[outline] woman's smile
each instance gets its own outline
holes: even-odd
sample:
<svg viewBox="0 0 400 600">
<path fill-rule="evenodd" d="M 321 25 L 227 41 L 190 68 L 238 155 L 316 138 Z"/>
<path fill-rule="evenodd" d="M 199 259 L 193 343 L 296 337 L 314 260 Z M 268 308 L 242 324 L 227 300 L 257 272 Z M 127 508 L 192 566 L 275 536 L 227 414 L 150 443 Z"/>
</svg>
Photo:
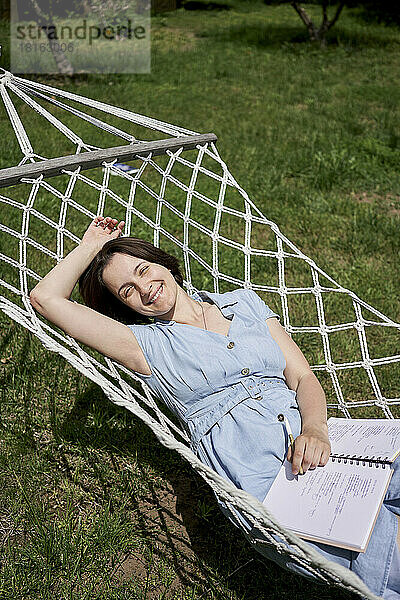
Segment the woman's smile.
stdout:
<svg viewBox="0 0 400 600">
<path fill-rule="evenodd" d="M 160 296 L 162 294 L 163 288 L 163 284 L 161 283 L 156 290 L 151 296 L 149 301 L 148 304 L 154 304 Z"/>
</svg>

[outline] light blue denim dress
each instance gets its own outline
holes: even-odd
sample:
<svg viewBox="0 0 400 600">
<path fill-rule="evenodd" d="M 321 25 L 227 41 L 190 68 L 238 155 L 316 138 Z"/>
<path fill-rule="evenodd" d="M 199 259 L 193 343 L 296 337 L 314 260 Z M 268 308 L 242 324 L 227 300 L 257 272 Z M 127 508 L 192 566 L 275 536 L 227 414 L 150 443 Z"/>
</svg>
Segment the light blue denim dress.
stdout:
<svg viewBox="0 0 400 600">
<path fill-rule="evenodd" d="M 142 349 L 151 371 L 151 376 L 137 374 L 179 419 L 190 436 L 192 449 L 199 459 L 237 487 L 250 493 L 262 502 L 285 459 L 288 449 L 288 438 L 281 414 L 288 419 L 295 438 L 301 433 L 301 419 L 295 392 L 287 387 L 283 373 L 286 363 L 282 352 L 270 333 L 265 319 L 278 316 L 251 290 L 240 289 L 222 294 L 201 291 L 191 296 L 195 299 L 214 303 L 231 322 L 227 336 L 189 325 L 161 319 L 147 325 L 129 325 Z M 337 562 L 357 573 L 373 592 L 389 600 L 400 599 L 400 562 L 396 544 L 397 520 L 394 513 L 400 514 L 400 484 L 399 461 L 394 462 L 395 471 L 366 552 L 358 553 L 321 544 L 311 544 L 329 559 Z M 280 565 L 307 576 L 313 577 L 309 572 L 289 561 L 273 550 L 266 549 L 265 554 Z M 236 509 L 237 522 L 225 504 L 217 499 L 222 510 L 237 526 L 239 521 L 251 535 L 251 527 L 244 517 Z"/>
</svg>

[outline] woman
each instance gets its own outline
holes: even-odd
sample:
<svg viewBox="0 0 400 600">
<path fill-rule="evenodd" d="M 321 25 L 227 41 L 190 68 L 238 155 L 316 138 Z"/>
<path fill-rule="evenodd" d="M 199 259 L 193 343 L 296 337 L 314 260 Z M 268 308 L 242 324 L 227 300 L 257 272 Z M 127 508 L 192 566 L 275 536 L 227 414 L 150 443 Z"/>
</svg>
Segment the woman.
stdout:
<svg viewBox="0 0 400 600">
<path fill-rule="evenodd" d="M 300 350 L 278 322 L 278 318 L 252 290 L 236 290 L 222 295 L 203 292 L 190 296 L 181 287 L 183 280 L 176 259 L 144 241 L 120 236 L 125 222 L 98 216 L 91 223 L 78 246 L 44 277 L 31 292 L 30 299 L 35 309 L 70 335 L 136 372 L 181 420 L 190 434 L 192 448 L 201 460 L 238 487 L 244 489 L 262 501 L 286 457 L 292 461 L 293 474 L 327 464 L 330 452 L 324 392 Z M 372 591 L 388 600 L 400 599 L 400 555 L 396 544 L 397 522 L 396 515 L 400 514 L 399 490 L 400 476 L 396 460 L 392 480 L 366 552 L 358 553 L 321 544 L 313 544 L 322 554 L 356 572 Z M 269 550 L 268 556 L 283 566 L 308 576 L 309 572 Z M 78 279 L 82 296 L 88 306 L 71 302 L 69 298 Z M 289 448 L 286 426 L 290 425 L 295 437 L 294 452 Z M 237 517 L 250 534 L 250 524 L 237 512 Z M 232 515 L 221 502 L 222 510 L 233 520 Z"/>
</svg>

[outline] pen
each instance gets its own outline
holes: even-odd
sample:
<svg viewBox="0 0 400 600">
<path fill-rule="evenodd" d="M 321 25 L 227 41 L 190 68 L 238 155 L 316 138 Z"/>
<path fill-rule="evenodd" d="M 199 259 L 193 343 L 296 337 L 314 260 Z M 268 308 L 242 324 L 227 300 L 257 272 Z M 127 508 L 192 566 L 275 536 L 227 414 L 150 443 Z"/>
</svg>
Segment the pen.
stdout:
<svg viewBox="0 0 400 600">
<path fill-rule="evenodd" d="M 285 416 L 279 414 L 278 419 L 282 421 L 283 421 L 286 428 L 292 453 L 292 459 L 293 461 L 294 447 L 294 438 L 289 421 L 288 420 Z M 299 474 L 303 476 L 304 472 L 302 467 L 300 464 L 299 470 Z"/>
</svg>

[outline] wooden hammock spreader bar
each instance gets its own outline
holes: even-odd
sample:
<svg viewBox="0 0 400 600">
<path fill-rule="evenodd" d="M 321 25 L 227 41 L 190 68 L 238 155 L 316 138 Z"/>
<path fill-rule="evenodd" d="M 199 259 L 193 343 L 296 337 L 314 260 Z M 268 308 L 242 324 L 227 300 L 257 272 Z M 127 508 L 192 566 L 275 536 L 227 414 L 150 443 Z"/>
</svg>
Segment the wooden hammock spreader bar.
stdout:
<svg viewBox="0 0 400 600">
<path fill-rule="evenodd" d="M 217 141 L 217 136 L 212 133 L 197 135 L 185 136 L 119 146 L 55 158 L 0 170 L 0 187 L 5 187 L 17 184 L 24 178 L 35 179 L 41 175 L 48 177 L 60 175 L 64 170 L 73 171 L 79 167 L 84 170 L 100 166 L 105 162 L 117 160 L 117 162 L 134 160 L 141 157 L 146 157 L 150 152 L 153 156 L 165 154 L 168 150 L 175 151 L 182 147 L 184 151 L 193 149 L 197 146 Z"/>
</svg>

